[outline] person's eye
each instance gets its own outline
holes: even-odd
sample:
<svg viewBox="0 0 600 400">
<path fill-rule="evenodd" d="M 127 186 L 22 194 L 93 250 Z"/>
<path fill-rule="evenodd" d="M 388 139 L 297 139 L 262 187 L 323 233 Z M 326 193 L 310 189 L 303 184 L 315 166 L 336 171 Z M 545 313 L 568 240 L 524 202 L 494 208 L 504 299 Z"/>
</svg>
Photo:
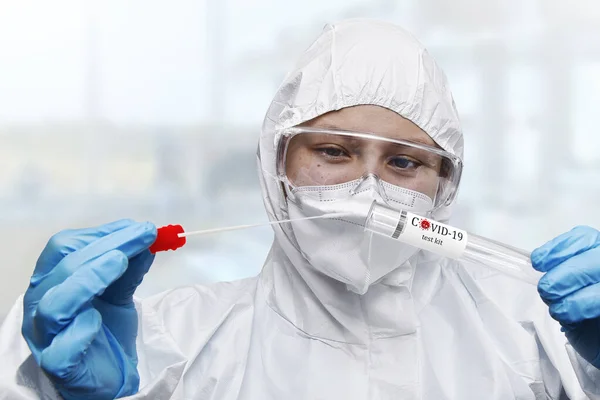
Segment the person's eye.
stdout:
<svg viewBox="0 0 600 400">
<path fill-rule="evenodd" d="M 318 148 L 317 147 L 317 152 L 318 152 L 324 156 L 331 158 L 340 158 L 346 156 L 347 154 L 344 150 L 338 147 L 332 146 L 326 146 Z"/>
<path fill-rule="evenodd" d="M 421 163 L 415 160 L 405 156 L 398 156 L 396 157 L 395 157 L 390 160 L 390 164 L 395 168 L 403 170 L 412 170 L 417 169 L 420 165 L 421 167 Z"/>
</svg>

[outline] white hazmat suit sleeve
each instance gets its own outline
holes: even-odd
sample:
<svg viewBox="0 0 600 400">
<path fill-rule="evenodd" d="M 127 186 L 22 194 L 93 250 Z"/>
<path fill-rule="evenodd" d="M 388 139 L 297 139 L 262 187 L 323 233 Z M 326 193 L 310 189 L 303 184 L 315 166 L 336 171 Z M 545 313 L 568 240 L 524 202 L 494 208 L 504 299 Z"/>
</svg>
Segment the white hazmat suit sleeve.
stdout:
<svg viewBox="0 0 600 400">
<path fill-rule="evenodd" d="M 580 384 L 583 390 L 590 399 L 595 400 L 600 400 L 600 370 L 595 367 L 585 360 L 568 344 L 566 346 L 569 358 L 572 364 Z"/>
<path fill-rule="evenodd" d="M 569 344 L 558 323 L 550 317 L 547 307 L 538 296 L 536 290 L 529 285 L 483 267 L 466 264 L 461 274 L 464 283 L 476 303 L 481 317 L 490 316 L 490 309 L 501 310 L 501 313 L 522 326 L 528 333 L 534 337 L 538 347 L 540 368 L 546 393 L 551 399 L 564 399 L 559 394 L 568 395 L 568 399 L 600 399 L 600 371 L 578 355 Z M 496 329 L 490 329 L 500 342 L 504 341 L 502 327 L 496 327 Z"/>
<path fill-rule="evenodd" d="M 195 286 L 179 288 L 142 300 L 136 299 L 136 307 L 139 317 L 137 344 L 140 391 L 127 399 L 184 399 L 200 392 L 199 399 L 235 399 L 238 395 L 230 390 L 239 387 L 243 376 L 244 360 L 248 350 L 249 332 L 253 314 L 252 304 L 256 285 L 256 278 L 233 282 L 217 284 L 209 287 Z M 22 296 L 13 307 L 0 329 L 0 399 L 20 400 L 41 399 L 61 399 L 52 384 L 32 357 L 28 347 L 21 334 L 22 314 Z"/>
<path fill-rule="evenodd" d="M 52 400 L 61 398 L 49 380 L 44 374 L 35 361 L 21 333 L 23 310 L 23 297 L 20 296 L 0 327 L 0 399 L 13 399 L 17 400 L 42 399 Z"/>
</svg>

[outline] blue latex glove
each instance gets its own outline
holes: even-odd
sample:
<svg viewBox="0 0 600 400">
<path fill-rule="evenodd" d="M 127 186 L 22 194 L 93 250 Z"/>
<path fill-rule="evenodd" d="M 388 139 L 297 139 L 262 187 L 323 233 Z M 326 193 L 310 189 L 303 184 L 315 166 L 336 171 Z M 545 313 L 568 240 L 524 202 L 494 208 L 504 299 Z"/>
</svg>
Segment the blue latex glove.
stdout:
<svg viewBox="0 0 600 400">
<path fill-rule="evenodd" d="M 573 348 L 585 359 L 597 368 L 600 368 L 600 231 L 583 225 L 559 236 L 532 252 L 531 256 L 532 264 L 536 270 L 547 273 L 538 282 L 538 290 L 544 302 L 548 305 L 551 316 L 559 322 Z"/>
<path fill-rule="evenodd" d="M 155 258 L 147 248 L 156 240 L 156 227 L 150 223 L 138 223 L 128 220 L 122 220 L 94 228 L 64 231 L 52 237 L 38 259 L 29 287 L 24 296 L 24 315 L 22 331 L 36 361 L 45 372 L 65 399 L 112 399 L 136 393 L 139 388 L 139 379 L 135 341 L 137 333 L 137 316 L 132 295 Z"/>
</svg>

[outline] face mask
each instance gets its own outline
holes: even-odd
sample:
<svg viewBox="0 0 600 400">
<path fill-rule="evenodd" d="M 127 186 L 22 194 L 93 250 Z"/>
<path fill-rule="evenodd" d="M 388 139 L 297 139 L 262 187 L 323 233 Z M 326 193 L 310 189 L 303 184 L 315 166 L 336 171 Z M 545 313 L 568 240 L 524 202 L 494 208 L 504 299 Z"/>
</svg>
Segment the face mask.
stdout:
<svg viewBox="0 0 600 400">
<path fill-rule="evenodd" d="M 433 201 L 426 195 L 383 182 L 372 174 L 365 178 L 338 185 L 297 187 L 287 191 L 289 217 L 293 219 L 297 218 L 318 216 L 330 213 L 343 213 L 348 215 L 334 219 L 320 219 L 296 222 L 292 224 L 293 232 L 301 251 L 312 267 L 332 278 L 346 284 L 348 289 L 358 294 L 365 294 L 369 287 L 394 270 L 405 267 L 407 280 L 412 274 L 406 261 L 418 252 L 418 248 L 364 230 L 364 224 L 373 201 L 384 203 L 393 207 L 424 215 L 433 208 Z"/>
</svg>

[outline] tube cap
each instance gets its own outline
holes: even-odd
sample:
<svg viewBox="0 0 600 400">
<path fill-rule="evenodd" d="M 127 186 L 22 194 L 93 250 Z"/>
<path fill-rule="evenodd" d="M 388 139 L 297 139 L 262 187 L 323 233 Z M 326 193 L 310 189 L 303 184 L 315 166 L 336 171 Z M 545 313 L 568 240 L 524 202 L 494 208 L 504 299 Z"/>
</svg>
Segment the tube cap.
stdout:
<svg viewBox="0 0 600 400">
<path fill-rule="evenodd" d="M 151 245 L 149 249 L 152 254 L 162 251 L 172 250 L 176 250 L 180 248 L 186 244 L 186 237 L 178 237 L 178 233 L 184 233 L 184 228 L 180 225 L 167 225 L 157 229 L 157 238 L 155 242 Z"/>
</svg>

